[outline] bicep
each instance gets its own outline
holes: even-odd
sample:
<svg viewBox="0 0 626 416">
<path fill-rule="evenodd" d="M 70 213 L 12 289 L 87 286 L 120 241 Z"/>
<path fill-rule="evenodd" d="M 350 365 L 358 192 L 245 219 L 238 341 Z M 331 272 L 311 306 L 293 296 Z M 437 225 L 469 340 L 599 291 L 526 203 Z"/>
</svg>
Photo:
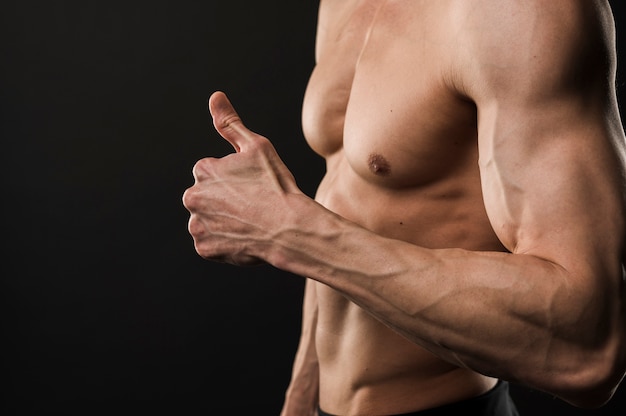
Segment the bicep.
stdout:
<svg viewBox="0 0 626 416">
<path fill-rule="evenodd" d="M 526 17 L 515 26 L 513 21 L 502 33 L 494 35 L 476 34 L 470 44 L 475 54 L 467 70 L 472 99 L 476 102 L 478 113 L 479 161 L 485 206 L 495 231 L 510 252 L 536 255 L 566 268 L 587 267 L 601 267 L 622 254 L 624 224 L 624 137 L 618 113 L 614 88 L 614 52 L 607 26 L 601 22 L 606 16 L 598 9 L 594 18 L 585 17 L 589 7 L 567 9 L 561 17 L 555 7 L 552 11 L 523 10 L 519 12 Z M 505 44 L 508 38 L 515 38 L 516 51 L 501 51 L 485 48 L 485 44 Z M 527 23 L 532 25 L 531 35 L 522 34 Z"/>
<path fill-rule="evenodd" d="M 597 259 L 599 253 L 612 253 L 617 255 L 622 243 L 624 210 L 623 197 L 623 165 L 617 138 L 611 132 L 601 111 L 584 112 L 577 109 L 564 97 L 533 108 L 515 107 L 511 108 L 501 107 L 485 109 L 481 117 L 479 130 L 480 172 L 486 210 L 495 231 L 505 246 L 513 253 L 533 254 L 566 267 L 573 267 L 576 261 Z"/>
</svg>

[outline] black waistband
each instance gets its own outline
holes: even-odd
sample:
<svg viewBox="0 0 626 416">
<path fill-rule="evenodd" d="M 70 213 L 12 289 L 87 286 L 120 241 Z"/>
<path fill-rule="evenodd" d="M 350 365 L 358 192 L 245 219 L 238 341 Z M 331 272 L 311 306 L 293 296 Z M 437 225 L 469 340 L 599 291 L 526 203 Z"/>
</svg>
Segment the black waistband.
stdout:
<svg viewBox="0 0 626 416">
<path fill-rule="evenodd" d="M 503 381 L 499 381 L 494 388 L 483 394 L 472 398 L 438 407 L 394 416 L 437 416 L 460 415 L 493 416 L 519 416 L 517 410 L 509 394 L 509 387 L 507 382 Z M 326 413 L 318 408 L 318 416 L 336 416 Z"/>
</svg>

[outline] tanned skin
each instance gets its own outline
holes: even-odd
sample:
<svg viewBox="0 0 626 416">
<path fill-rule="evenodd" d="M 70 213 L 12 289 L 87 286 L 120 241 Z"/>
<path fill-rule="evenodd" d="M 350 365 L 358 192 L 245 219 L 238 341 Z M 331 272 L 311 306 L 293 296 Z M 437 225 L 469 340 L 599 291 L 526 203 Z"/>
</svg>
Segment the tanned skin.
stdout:
<svg viewBox="0 0 626 416">
<path fill-rule="evenodd" d="M 225 157 L 200 159 L 193 169 L 195 184 L 184 193 L 184 204 L 191 213 L 189 227 L 197 252 L 206 259 L 244 265 L 262 262 L 307 278 L 301 338 L 281 416 L 313 415 L 318 407 L 337 415 L 385 415 L 417 411 L 473 397 L 491 389 L 500 378 L 550 393 L 576 406 L 595 407 L 609 400 L 623 377 L 626 366 L 624 291 L 626 147 L 615 91 L 616 60 L 613 16 L 606 0 L 320 0 L 315 66 L 305 95 L 302 122 L 307 141 L 326 161 L 326 173 L 313 200 L 303 193 L 267 138 L 246 128 L 223 92 L 213 93 L 209 105 L 216 129 L 237 151 Z"/>
</svg>

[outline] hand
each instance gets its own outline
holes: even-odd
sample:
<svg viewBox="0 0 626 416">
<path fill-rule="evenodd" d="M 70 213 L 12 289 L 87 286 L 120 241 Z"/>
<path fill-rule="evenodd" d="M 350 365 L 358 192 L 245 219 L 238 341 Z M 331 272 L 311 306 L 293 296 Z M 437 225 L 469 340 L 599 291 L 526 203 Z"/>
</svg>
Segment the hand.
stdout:
<svg viewBox="0 0 626 416">
<path fill-rule="evenodd" d="M 287 212 L 286 197 L 289 193 L 302 193 L 297 186 L 293 176 L 281 160 L 269 140 L 247 129 L 223 92 L 216 92 L 209 98 L 209 110 L 213 118 L 213 123 L 218 133 L 232 145 L 236 152 L 221 158 L 205 158 L 197 162 L 193 169 L 195 184 L 184 192 L 183 205 L 191 212 L 188 228 L 194 240 L 195 248 L 199 255 L 206 259 L 241 265 L 250 265 L 262 262 L 270 249 L 274 235 L 278 232 Z"/>
</svg>

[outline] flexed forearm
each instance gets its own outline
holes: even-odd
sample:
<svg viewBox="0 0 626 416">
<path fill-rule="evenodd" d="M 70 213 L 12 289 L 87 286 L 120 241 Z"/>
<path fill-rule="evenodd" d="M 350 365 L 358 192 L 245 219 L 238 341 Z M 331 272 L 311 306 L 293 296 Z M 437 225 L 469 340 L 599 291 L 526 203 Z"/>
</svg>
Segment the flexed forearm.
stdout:
<svg viewBox="0 0 626 416">
<path fill-rule="evenodd" d="M 617 350 L 618 338 L 623 336 L 620 305 L 613 303 L 599 303 L 591 297 L 611 299 L 616 297 L 601 292 L 615 290 L 619 287 L 597 285 L 590 280 L 583 284 L 582 276 L 573 276 L 559 265 L 532 255 L 491 252 L 475 252 L 457 249 L 425 249 L 406 242 L 381 237 L 332 213 L 307 197 L 295 196 L 291 199 L 291 222 L 285 220 L 266 259 L 279 268 L 315 279 L 334 288 L 402 335 L 450 362 L 493 376 L 525 383 L 560 396 L 566 400 L 583 405 L 586 398 L 579 393 L 592 387 L 606 394 L 606 386 L 615 382 L 614 363 L 623 359 Z M 604 401 L 607 397 L 590 400 Z"/>
</svg>

